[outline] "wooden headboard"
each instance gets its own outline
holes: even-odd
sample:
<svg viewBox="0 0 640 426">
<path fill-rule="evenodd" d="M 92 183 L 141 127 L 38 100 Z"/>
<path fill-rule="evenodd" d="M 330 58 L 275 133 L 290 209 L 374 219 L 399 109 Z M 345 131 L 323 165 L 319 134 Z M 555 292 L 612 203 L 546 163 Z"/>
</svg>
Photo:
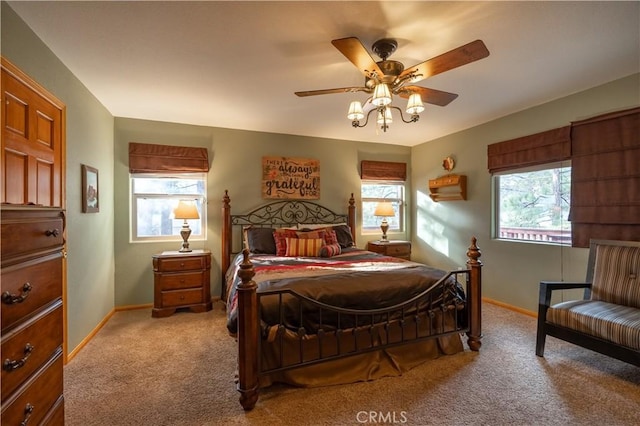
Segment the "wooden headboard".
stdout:
<svg viewBox="0 0 640 426">
<path fill-rule="evenodd" d="M 234 227 L 240 230 L 235 233 L 241 242 L 242 227 L 250 225 L 262 227 L 287 227 L 296 226 L 300 223 L 309 224 L 328 224 L 347 223 L 351 230 L 353 240 L 355 244 L 355 202 L 353 192 L 348 202 L 347 213 L 339 214 L 315 202 L 303 200 L 278 200 L 267 203 L 245 214 L 231 214 L 230 198 L 226 189 L 225 191 L 222 209 L 223 220 L 221 237 L 222 241 L 222 254 L 221 268 L 224 288 L 224 276 L 230 264 L 233 251 Z"/>
</svg>

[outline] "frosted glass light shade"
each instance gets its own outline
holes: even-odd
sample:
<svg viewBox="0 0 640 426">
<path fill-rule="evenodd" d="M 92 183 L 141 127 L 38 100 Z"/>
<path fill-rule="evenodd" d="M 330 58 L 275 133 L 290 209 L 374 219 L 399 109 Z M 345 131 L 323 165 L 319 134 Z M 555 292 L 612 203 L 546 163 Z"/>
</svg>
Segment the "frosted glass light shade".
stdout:
<svg viewBox="0 0 640 426">
<path fill-rule="evenodd" d="M 347 117 L 351 120 L 354 121 L 360 120 L 364 118 L 364 114 L 363 110 L 362 105 L 359 101 L 353 101 L 350 105 Z"/>
<path fill-rule="evenodd" d="M 387 85 L 388 84 L 381 83 L 376 86 L 374 90 L 373 96 L 371 102 L 376 106 L 386 106 L 392 102 L 391 94 Z"/>
<path fill-rule="evenodd" d="M 406 112 L 413 115 L 421 113 L 424 109 L 423 102 L 422 102 L 420 94 L 414 93 L 410 95 L 407 106 Z"/>
<path fill-rule="evenodd" d="M 391 110 L 389 108 L 385 108 L 384 111 L 384 117 L 383 114 L 379 110 L 377 118 L 377 123 L 381 125 L 387 124 L 387 125 L 392 123 L 393 119 L 391 114 Z"/>
</svg>

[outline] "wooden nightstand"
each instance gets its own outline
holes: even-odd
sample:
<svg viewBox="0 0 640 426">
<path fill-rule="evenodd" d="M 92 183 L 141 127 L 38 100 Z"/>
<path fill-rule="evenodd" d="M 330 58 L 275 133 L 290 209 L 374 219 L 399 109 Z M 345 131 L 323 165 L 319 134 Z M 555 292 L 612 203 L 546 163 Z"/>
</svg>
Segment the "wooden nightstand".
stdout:
<svg viewBox="0 0 640 426">
<path fill-rule="evenodd" d="M 407 260 L 410 260 L 411 250 L 411 242 L 407 241 L 391 240 L 387 242 L 375 241 L 368 242 L 367 250 L 385 255 L 399 258 Z"/>
<path fill-rule="evenodd" d="M 152 317 L 164 317 L 172 315 L 179 308 L 187 308 L 194 312 L 204 312 L 212 309 L 212 305 L 210 293 L 210 276 L 211 254 L 209 250 L 194 250 L 188 253 L 183 253 L 176 251 L 167 251 L 153 256 L 154 282 L 154 306 L 152 312 Z"/>
</svg>

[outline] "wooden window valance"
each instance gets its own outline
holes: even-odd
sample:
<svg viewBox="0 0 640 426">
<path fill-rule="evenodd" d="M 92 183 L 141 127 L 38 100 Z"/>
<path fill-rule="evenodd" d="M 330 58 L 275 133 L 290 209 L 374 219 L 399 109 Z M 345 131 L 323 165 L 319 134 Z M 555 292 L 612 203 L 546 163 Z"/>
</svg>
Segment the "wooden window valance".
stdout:
<svg viewBox="0 0 640 426">
<path fill-rule="evenodd" d="M 589 247 L 589 239 L 640 240 L 640 107 L 603 115 L 572 123 L 571 141 L 572 149 L 572 178 L 570 219 L 572 223 L 572 239 L 574 247 Z"/>
<path fill-rule="evenodd" d="M 131 142 L 129 145 L 129 169 L 130 173 L 160 173 L 183 172 L 209 172 L 209 167 L 208 152 L 206 148 L 149 144 Z"/>
<path fill-rule="evenodd" d="M 531 135 L 526 136 L 489 145 L 487 150 L 488 158 L 488 168 L 490 173 L 493 173 L 548 163 L 557 162 L 570 159 L 571 153 L 571 149 L 570 138 L 571 126 L 565 126 L 563 127 L 554 129 Z"/>
<path fill-rule="evenodd" d="M 363 160 L 361 163 L 361 179 L 366 180 L 397 181 L 406 181 L 407 173 L 406 163 L 391 162 L 373 161 Z"/>
</svg>

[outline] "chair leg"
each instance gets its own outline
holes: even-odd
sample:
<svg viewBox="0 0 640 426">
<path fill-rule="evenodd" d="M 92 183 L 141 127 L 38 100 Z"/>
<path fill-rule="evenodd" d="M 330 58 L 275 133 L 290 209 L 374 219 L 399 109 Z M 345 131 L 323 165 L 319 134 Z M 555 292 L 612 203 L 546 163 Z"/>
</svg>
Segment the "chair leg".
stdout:
<svg viewBox="0 0 640 426">
<path fill-rule="evenodd" d="M 545 321 L 544 317 L 539 316 L 538 321 L 537 327 L 536 350 L 536 355 L 540 357 L 544 357 L 544 350 L 546 337 L 545 326 Z"/>
</svg>

